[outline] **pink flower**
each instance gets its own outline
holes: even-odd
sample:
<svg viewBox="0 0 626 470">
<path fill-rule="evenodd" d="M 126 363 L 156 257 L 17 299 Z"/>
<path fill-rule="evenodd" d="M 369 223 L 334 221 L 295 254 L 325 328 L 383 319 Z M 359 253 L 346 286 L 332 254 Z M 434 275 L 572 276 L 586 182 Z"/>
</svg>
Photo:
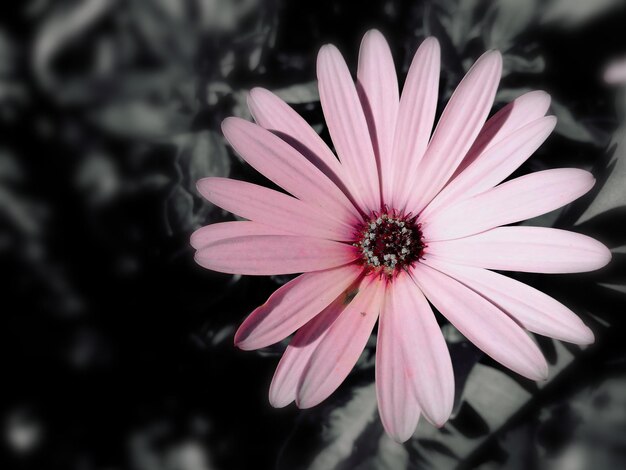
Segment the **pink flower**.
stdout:
<svg viewBox="0 0 626 470">
<path fill-rule="evenodd" d="M 279 363 L 270 388 L 270 404 L 280 408 L 295 400 L 300 409 L 315 406 L 334 392 L 350 372 L 365 347 L 377 321 L 376 384 L 381 419 L 388 433 L 399 442 L 410 438 L 421 415 L 439 427 L 450 417 L 454 395 L 454 379 L 450 356 L 430 303 L 483 352 L 512 370 L 535 381 L 548 377 L 546 360 L 525 330 L 579 344 L 593 343 L 593 332 L 564 305 L 531 287 L 491 270 L 549 273 L 572 273 L 599 269 L 612 257 L 606 247 L 588 236 L 550 228 L 506 225 L 547 213 L 580 197 L 595 184 L 592 174 L 578 169 L 545 170 L 503 182 L 540 146 L 555 126 L 555 117 L 546 116 L 550 97 L 544 92 L 530 92 L 518 98 L 487 121 L 501 73 L 501 55 L 495 51 L 486 52 L 468 72 L 448 102 L 433 133 L 441 62 L 438 41 L 428 37 L 415 53 L 401 97 L 390 49 L 380 32 L 370 30 L 362 40 L 356 86 L 340 53 L 333 45 L 323 46 L 318 55 L 317 70 L 322 108 L 339 159 L 297 113 L 266 89 L 253 89 L 248 102 L 257 125 L 232 117 L 223 122 L 223 132 L 236 151 L 252 166 L 291 195 L 241 181 L 209 177 L 197 183 L 200 193 L 214 204 L 248 220 L 221 223 L 201 228 L 191 236 L 198 264 L 215 271 L 253 275 L 304 273 L 280 288 L 245 320 L 235 335 L 235 344 L 246 351 L 265 347 L 296 333 Z"/>
</svg>

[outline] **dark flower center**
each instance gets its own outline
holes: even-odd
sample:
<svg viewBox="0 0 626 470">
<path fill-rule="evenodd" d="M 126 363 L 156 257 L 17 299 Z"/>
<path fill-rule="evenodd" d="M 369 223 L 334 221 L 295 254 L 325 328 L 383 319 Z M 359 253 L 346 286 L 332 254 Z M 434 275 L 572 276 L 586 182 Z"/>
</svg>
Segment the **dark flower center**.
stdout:
<svg viewBox="0 0 626 470">
<path fill-rule="evenodd" d="M 382 213 L 375 213 L 359 227 L 354 245 L 359 249 L 362 255 L 361 261 L 368 271 L 381 275 L 385 274 L 391 277 L 419 260 L 423 253 L 424 247 L 420 226 L 416 221 L 416 217 L 386 211 Z"/>
</svg>

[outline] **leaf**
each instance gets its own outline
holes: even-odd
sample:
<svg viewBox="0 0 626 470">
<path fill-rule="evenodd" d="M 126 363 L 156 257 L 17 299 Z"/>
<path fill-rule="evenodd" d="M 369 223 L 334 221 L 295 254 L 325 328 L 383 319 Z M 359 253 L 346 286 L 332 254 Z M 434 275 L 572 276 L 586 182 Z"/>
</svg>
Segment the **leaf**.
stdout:
<svg viewBox="0 0 626 470">
<path fill-rule="evenodd" d="M 42 232 L 41 210 L 32 202 L 26 199 L 21 195 L 16 193 L 8 188 L 0 186 L 0 214 L 6 226 L 13 228 L 18 232 L 20 237 L 38 237 Z M 0 242 L 5 242 L 7 239 L 1 240 L 0 238 Z M 7 236 L 3 232 L 2 237 Z"/>
<path fill-rule="evenodd" d="M 230 158 L 223 138 L 215 132 L 210 130 L 201 132 L 180 134 L 170 140 L 178 148 L 176 166 L 180 177 L 167 202 L 166 219 L 169 233 L 192 230 L 207 222 L 206 216 L 211 206 L 205 202 L 195 206 L 192 194 L 197 196 L 196 185 L 197 181 L 205 177 L 214 176 L 226 177 L 230 172 Z"/>
<path fill-rule="evenodd" d="M 83 159 L 78 169 L 76 177 L 76 182 L 78 186 L 85 194 L 87 200 L 92 204 L 100 204 L 108 202 L 119 192 L 122 187 L 119 173 L 112 158 L 108 155 L 96 152 L 92 152 Z"/>
<path fill-rule="evenodd" d="M 543 72 L 545 68 L 545 61 L 543 57 L 539 55 L 537 55 L 531 58 L 522 57 L 522 56 L 508 53 L 503 56 L 503 70 L 502 75 L 505 77 L 512 73 L 528 73 L 537 74 Z"/>
<path fill-rule="evenodd" d="M 610 148 L 611 159 L 610 157 L 608 175 L 603 180 L 599 181 L 596 195 L 594 199 L 577 221 L 577 225 L 583 223 L 610 210 L 622 207 L 626 204 L 626 191 L 623 184 L 626 180 L 626 129 L 623 128 L 616 133 Z"/>
<path fill-rule="evenodd" d="M 294 85 L 284 88 L 274 90 L 273 92 L 278 96 L 288 103 L 293 104 L 298 104 L 315 102 L 319 101 L 319 94 L 316 80 L 311 82 Z"/>
<path fill-rule="evenodd" d="M 377 438 L 383 433 L 376 411 L 377 407 L 374 383 L 350 388 L 346 384 L 328 400 L 318 407 L 302 412 L 298 424 L 285 444 L 277 464 L 277 470 L 321 470 L 354 468 L 354 465 L 347 466 L 358 440 L 372 432 Z M 365 447 L 365 451 L 376 452 L 376 448 Z"/>
<path fill-rule="evenodd" d="M 23 170 L 12 153 L 3 149 L 0 149 L 0 182 L 4 183 L 9 182 L 18 182 L 23 180 L 24 176 Z"/>
<path fill-rule="evenodd" d="M 450 74 L 450 83 L 455 83 L 459 77 L 463 76 L 465 72 L 462 61 L 462 48 L 456 44 L 450 34 L 451 24 L 446 28 L 443 23 L 445 19 L 435 6 L 431 6 L 430 4 L 426 4 L 424 19 L 424 34 L 427 36 L 435 36 L 439 41 L 441 49 L 441 59 L 442 67 L 448 70 Z M 459 25 L 454 23 L 460 30 L 465 31 L 464 25 Z M 469 18 L 463 18 L 464 21 L 469 21 Z"/>
<path fill-rule="evenodd" d="M 485 47 L 487 49 L 498 49 L 502 51 L 506 51 L 513 46 L 514 39 L 530 25 L 536 14 L 536 0 L 527 0 L 523 1 L 515 0 L 498 0 L 490 3 L 482 30 Z"/>
<path fill-rule="evenodd" d="M 178 138 L 179 148 L 179 163 L 186 173 L 185 175 L 194 187 L 196 182 L 200 179 L 210 176 L 219 176 L 223 177 L 228 176 L 230 169 L 230 158 L 223 137 L 216 132 L 212 131 L 203 131 L 197 133 L 187 134 Z"/>
<path fill-rule="evenodd" d="M 600 146 L 604 145 L 603 136 L 600 132 L 589 125 L 584 124 L 581 120 L 577 119 L 569 109 L 563 104 L 553 98 L 551 104 L 551 111 L 558 119 L 555 132 L 565 137 L 578 142 L 587 143 Z"/>
<path fill-rule="evenodd" d="M 424 20 L 425 24 L 425 34 L 428 35 L 433 31 L 438 30 L 445 38 L 444 42 L 448 42 L 455 48 L 462 51 L 469 41 L 478 35 L 478 30 L 476 27 L 477 11 L 481 6 L 481 0 L 452 0 L 428 3 L 425 6 Z M 441 40 L 440 34 L 435 35 Z"/>
<path fill-rule="evenodd" d="M 40 27 L 34 39 L 33 56 L 33 66 L 35 75 L 41 86 L 56 99 L 65 99 L 69 96 L 74 94 L 73 90 L 59 77 L 54 69 L 54 63 L 61 50 L 73 41 L 77 41 L 86 32 L 88 28 L 101 19 L 111 10 L 117 2 L 104 0 L 86 0 L 82 2 L 75 2 L 73 7 L 67 9 L 67 4 L 60 2 L 60 6 Z"/>
<path fill-rule="evenodd" d="M 190 127 L 193 115 L 181 112 L 176 102 L 164 102 L 160 104 L 151 103 L 146 100 L 136 99 L 132 100 L 115 102 L 93 113 L 93 119 L 103 128 L 114 134 L 136 139 L 158 139 L 188 131 Z"/>
<path fill-rule="evenodd" d="M 407 469 L 409 465 L 409 454 L 404 446 L 394 441 L 384 432 L 380 437 L 376 451 L 373 456 L 353 469 L 356 470 L 400 470 Z"/>
<path fill-rule="evenodd" d="M 166 214 L 170 233 L 177 231 L 190 231 L 193 227 L 193 198 L 190 193 L 181 186 L 176 186 L 168 198 L 166 208 Z"/>
<path fill-rule="evenodd" d="M 609 12 L 613 9 L 623 4 L 620 0 L 550 0 L 544 3 L 544 8 L 541 17 L 542 23 L 557 27 L 570 28 L 581 26 L 585 23 L 590 21 L 601 15 Z"/>
</svg>

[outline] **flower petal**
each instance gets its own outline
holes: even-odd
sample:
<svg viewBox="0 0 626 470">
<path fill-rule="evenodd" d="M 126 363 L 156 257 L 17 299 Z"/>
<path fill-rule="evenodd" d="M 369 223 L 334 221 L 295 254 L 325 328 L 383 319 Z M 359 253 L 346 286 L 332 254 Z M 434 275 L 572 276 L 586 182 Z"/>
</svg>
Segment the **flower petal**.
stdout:
<svg viewBox="0 0 626 470">
<path fill-rule="evenodd" d="M 284 339 L 295 331 L 324 309 L 355 281 L 362 270 L 354 264 L 346 266 L 303 274 L 285 284 L 273 293 L 265 303 L 253 311 L 240 326 L 235 335 L 235 345 L 244 350 L 253 350 L 268 346 Z"/>
<path fill-rule="evenodd" d="M 548 374 L 548 366 L 538 347 L 521 327 L 489 301 L 452 278 L 422 263 L 415 265 L 413 273 L 415 280 L 433 305 L 465 336 L 480 349 L 495 360 L 519 374 L 533 380 L 545 380 Z"/>
<path fill-rule="evenodd" d="M 328 146 L 309 124 L 293 109 L 279 97 L 264 88 L 253 88 L 250 92 L 248 98 L 248 106 L 256 122 L 266 129 L 274 131 L 284 140 L 289 143 L 339 186 L 343 185 L 343 177 L 344 171 L 339 161 Z"/>
<path fill-rule="evenodd" d="M 199 228 L 191 234 L 190 241 L 191 246 L 195 249 L 200 249 L 205 246 L 216 241 L 230 238 L 253 235 L 290 235 L 288 231 L 282 230 L 255 222 L 247 221 L 232 221 L 230 222 L 217 223 Z"/>
<path fill-rule="evenodd" d="M 224 120 L 222 124 L 222 130 L 227 139 L 236 151 L 252 166 L 269 179 L 299 199 L 320 207 L 339 218 L 352 221 L 359 217 L 359 213 L 340 189 L 321 171 L 290 145 L 280 138 L 262 127 L 239 118 L 230 117 Z"/>
<path fill-rule="evenodd" d="M 383 284 L 377 279 L 365 279 L 361 284 L 358 292 L 351 302 L 332 325 L 312 355 L 298 386 L 296 402 L 299 408 L 307 408 L 317 405 L 335 391 L 351 371 L 365 347 L 378 317 L 384 293 Z"/>
<path fill-rule="evenodd" d="M 327 307 L 301 328 L 297 332 L 285 351 L 277 367 L 270 386 L 269 399 L 272 406 L 277 407 L 282 407 L 286 406 L 296 399 L 296 395 L 298 384 L 311 356 L 327 333 L 330 327 L 350 302 L 353 293 L 349 291 L 338 297 Z"/>
<path fill-rule="evenodd" d="M 387 347 L 401 349 L 405 352 L 400 362 L 416 395 L 419 404 L 425 417 L 440 428 L 450 416 L 454 400 L 454 376 L 449 352 L 437 321 L 425 297 L 409 275 L 400 275 L 393 281 L 388 290 L 379 325 L 379 339 L 382 329 L 388 336 Z M 394 354 L 389 349 L 383 353 Z"/>
<path fill-rule="evenodd" d="M 349 245 L 322 239 L 297 236 L 259 235 L 257 236 L 247 236 L 217 241 L 204 247 L 196 253 L 195 259 L 197 263 L 208 269 L 225 273 L 253 275 L 271 275 L 300 273 L 328 269 L 346 264 L 358 258 L 358 253 Z"/>
<path fill-rule="evenodd" d="M 353 239 L 353 229 L 351 225 L 337 220 L 331 217 L 321 209 L 282 193 L 257 185 L 227 178 L 209 177 L 199 181 L 197 185 L 199 191 L 207 200 L 220 207 L 241 217 L 299 235 L 349 241 Z"/>
<path fill-rule="evenodd" d="M 592 271 L 604 266 L 611 260 L 611 253 L 604 245 L 590 237 L 580 234 L 563 230 L 542 227 L 516 226 L 514 227 L 501 227 L 468 237 L 452 240 L 429 242 L 425 256 L 426 260 L 431 256 L 453 263 L 490 269 L 545 273 L 570 273 Z"/>
<path fill-rule="evenodd" d="M 392 295 L 388 288 L 380 318 L 377 338 L 375 380 L 379 413 L 383 425 L 388 434 L 396 441 L 403 442 L 407 440 L 413 435 L 420 416 L 420 410 L 413 385 L 416 361 L 418 357 L 411 357 L 406 346 L 408 331 L 404 330 L 402 324 L 414 312 L 396 311 Z"/>
<path fill-rule="evenodd" d="M 519 129 L 486 150 L 461 173 L 447 185 L 442 190 L 425 209 L 421 215 L 426 218 L 440 209 L 455 202 L 481 193 L 495 186 L 506 178 L 534 153 L 550 134 L 556 124 L 556 118 L 549 116 L 537 120 Z"/>
<path fill-rule="evenodd" d="M 392 166 L 394 193 L 390 204 L 394 207 L 405 207 L 409 196 L 413 189 L 409 184 L 427 148 L 434 122 L 438 99 L 438 92 L 440 69 L 440 47 L 438 41 L 433 37 L 429 37 L 422 42 L 411 63 L 401 95 L 395 134 Z"/>
<path fill-rule="evenodd" d="M 505 139 L 519 129 L 544 116 L 549 108 L 551 100 L 550 95 L 544 91 L 536 90 L 524 94 L 509 103 L 487 121 L 472 146 L 455 172 L 455 176 L 462 172 L 476 159 L 480 157 L 492 146 Z"/>
<path fill-rule="evenodd" d="M 428 264 L 438 270 L 456 279 L 500 308 L 529 331 L 560 340 L 580 344 L 589 344 L 594 342 L 593 332 L 583 323 L 581 319 L 565 306 L 537 289 L 513 279 L 485 269 L 458 265 L 438 261 L 428 260 Z"/>
<path fill-rule="evenodd" d="M 329 131 L 336 150 L 350 180 L 351 186 L 354 190 L 353 195 L 363 210 L 367 212 L 379 209 L 381 204 L 378 170 L 369 132 L 361 104 L 353 81 L 345 61 L 335 46 L 327 45 L 322 47 L 318 55 L 317 64 L 318 81 L 321 104 Z"/>
<path fill-rule="evenodd" d="M 588 171 L 570 168 L 547 170 L 533 173 L 511 180 L 481 194 L 445 207 L 423 222 L 422 233 L 427 241 L 459 238 L 481 232 L 496 227 L 532 218 L 549 212 L 567 204 L 589 191 L 596 181 Z"/>
<path fill-rule="evenodd" d="M 452 175 L 473 143 L 485 121 L 492 106 L 502 69 L 502 58 L 498 51 L 490 51 L 482 55 L 459 84 L 444 110 L 416 174 L 413 177 L 413 183 L 408 186 L 412 188 L 406 208 L 410 212 L 419 213 L 443 187 Z"/>
<path fill-rule="evenodd" d="M 399 97 L 398 82 L 392 55 L 389 47 L 383 35 L 378 30 L 370 30 L 364 36 L 360 48 L 357 78 L 357 88 L 372 139 L 373 147 L 378 161 L 383 200 L 389 201 L 393 188 L 391 165 L 395 128 L 399 105 Z"/>
</svg>

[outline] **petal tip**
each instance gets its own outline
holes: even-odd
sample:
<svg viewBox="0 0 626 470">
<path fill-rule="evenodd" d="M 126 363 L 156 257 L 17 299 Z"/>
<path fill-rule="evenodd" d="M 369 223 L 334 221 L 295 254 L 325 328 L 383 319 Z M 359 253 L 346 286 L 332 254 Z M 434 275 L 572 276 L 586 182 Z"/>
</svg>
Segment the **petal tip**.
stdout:
<svg viewBox="0 0 626 470">
<path fill-rule="evenodd" d="M 550 130 L 550 134 L 558 122 L 558 121 L 557 117 L 552 115 L 548 115 L 550 116 L 546 116 L 543 118 L 544 120 L 551 129 Z"/>
<path fill-rule="evenodd" d="M 597 242 L 599 246 L 599 250 L 596 264 L 595 269 L 600 269 L 605 267 L 611 262 L 612 258 L 612 252 L 607 246 L 600 242 Z"/>
<path fill-rule="evenodd" d="M 282 397 L 274 393 L 273 393 L 272 389 L 270 389 L 269 400 L 270 405 L 274 408 L 283 408 L 287 406 L 292 402 L 294 401 L 293 398 Z"/>
<path fill-rule="evenodd" d="M 200 266 L 206 269 L 212 269 L 207 265 L 206 260 L 201 257 L 201 252 L 199 249 L 194 255 L 194 262 Z"/>
<path fill-rule="evenodd" d="M 300 409 L 308 409 L 313 407 L 320 403 L 308 398 L 297 396 L 295 400 L 295 402 L 296 406 Z"/>
<path fill-rule="evenodd" d="M 595 341 L 595 336 L 593 332 L 588 326 L 584 325 L 584 330 L 579 341 L 579 344 L 584 345 L 590 345 L 594 343 Z"/>
<path fill-rule="evenodd" d="M 213 177 L 205 177 L 197 181 L 195 186 L 198 193 L 206 199 L 210 201 L 210 187 L 212 180 L 213 182 Z"/>
<path fill-rule="evenodd" d="M 259 349 L 258 347 L 254 347 L 255 345 L 251 344 L 251 335 L 252 331 L 248 327 L 247 320 L 251 317 L 249 316 L 239 327 L 235 333 L 233 340 L 234 346 L 242 350 L 246 351 L 250 350 Z"/>
<path fill-rule="evenodd" d="M 328 44 L 323 44 L 320 48 L 318 54 L 318 60 L 319 60 L 321 56 L 325 56 L 329 54 L 331 54 L 338 50 L 336 46 L 335 46 L 331 43 L 326 43 Z"/>
<path fill-rule="evenodd" d="M 381 32 L 381 31 L 375 28 L 374 28 L 367 30 L 363 37 L 363 41 L 367 38 L 371 38 L 384 39 L 384 35 Z"/>
<path fill-rule="evenodd" d="M 406 433 L 390 433 L 387 429 L 387 433 L 397 444 L 402 444 L 409 440 L 413 435 L 414 431 L 413 430 L 410 434 Z"/>
<path fill-rule="evenodd" d="M 432 423 L 436 428 L 440 429 L 444 427 L 447 421 L 447 419 L 445 420 L 437 420 Z"/>
<path fill-rule="evenodd" d="M 245 351 L 249 351 L 259 349 L 259 347 L 255 347 L 255 345 L 251 344 L 250 337 L 245 334 L 244 332 L 240 332 L 241 327 L 235 334 L 233 341 L 234 346 L 239 349 Z"/>
<path fill-rule="evenodd" d="M 189 240 L 189 245 L 194 249 L 198 250 L 200 244 L 198 239 L 200 238 L 199 230 L 196 230 L 190 235 Z"/>
<path fill-rule="evenodd" d="M 252 88 L 251 88 L 249 92 L 249 96 L 252 97 L 260 97 L 261 95 L 265 95 L 269 93 L 269 90 L 266 89 L 262 87 L 256 86 Z"/>
<path fill-rule="evenodd" d="M 230 135 L 234 129 L 237 123 L 237 118 L 232 116 L 230 116 L 226 118 L 221 122 L 221 127 L 222 133 L 226 138 L 226 139 L 230 141 Z"/>
<path fill-rule="evenodd" d="M 491 72 L 495 75 L 500 75 L 502 70 L 502 65 L 503 61 L 501 51 L 494 49 L 487 51 L 478 59 L 474 65 L 475 67 L 479 64 L 485 64 L 484 66 L 489 68 Z M 493 68 L 493 70 L 490 69 Z"/>
<path fill-rule="evenodd" d="M 434 426 L 439 429 L 443 428 L 448 420 L 452 410 L 450 408 L 450 412 L 440 412 L 434 415 L 430 412 L 427 416 L 425 409 L 422 409 L 422 413 L 429 423 L 430 423 Z"/>
<path fill-rule="evenodd" d="M 535 90 L 528 93 L 529 97 L 531 97 L 537 102 L 537 106 L 541 106 L 543 108 L 547 110 L 549 108 L 551 101 L 551 95 L 544 90 Z"/>
<path fill-rule="evenodd" d="M 433 55 L 435 58 L 438 61 L 440 53 L 440 44 L 437 38 L 433 36 L 429 36 L 423 40 L 418 49 L 419 50 L 423 50 L 426 54 L 430 56 L 432 61 Z M 438 63 L 436 69 L 439 70 L 439 66 Z"/>
<path fill-rule="evenodd" d="M 262 87 L 254 87 L 249 90 L 247 98 L 247 103 L 250 110 L 253 111 L 253 108 L 256 108 L 261 105 L 261 101 L 270 95 L 272 95 L 270 91 Z"/>
<path fill-rule="evenodd" d="M 549 369 L 547 363 L 544 362 L 544 364 L 542 367 L 538 372 L 536 381 L 539 381 L 544 382 L 548 380 L 549 376 Z"/>
</svg>

